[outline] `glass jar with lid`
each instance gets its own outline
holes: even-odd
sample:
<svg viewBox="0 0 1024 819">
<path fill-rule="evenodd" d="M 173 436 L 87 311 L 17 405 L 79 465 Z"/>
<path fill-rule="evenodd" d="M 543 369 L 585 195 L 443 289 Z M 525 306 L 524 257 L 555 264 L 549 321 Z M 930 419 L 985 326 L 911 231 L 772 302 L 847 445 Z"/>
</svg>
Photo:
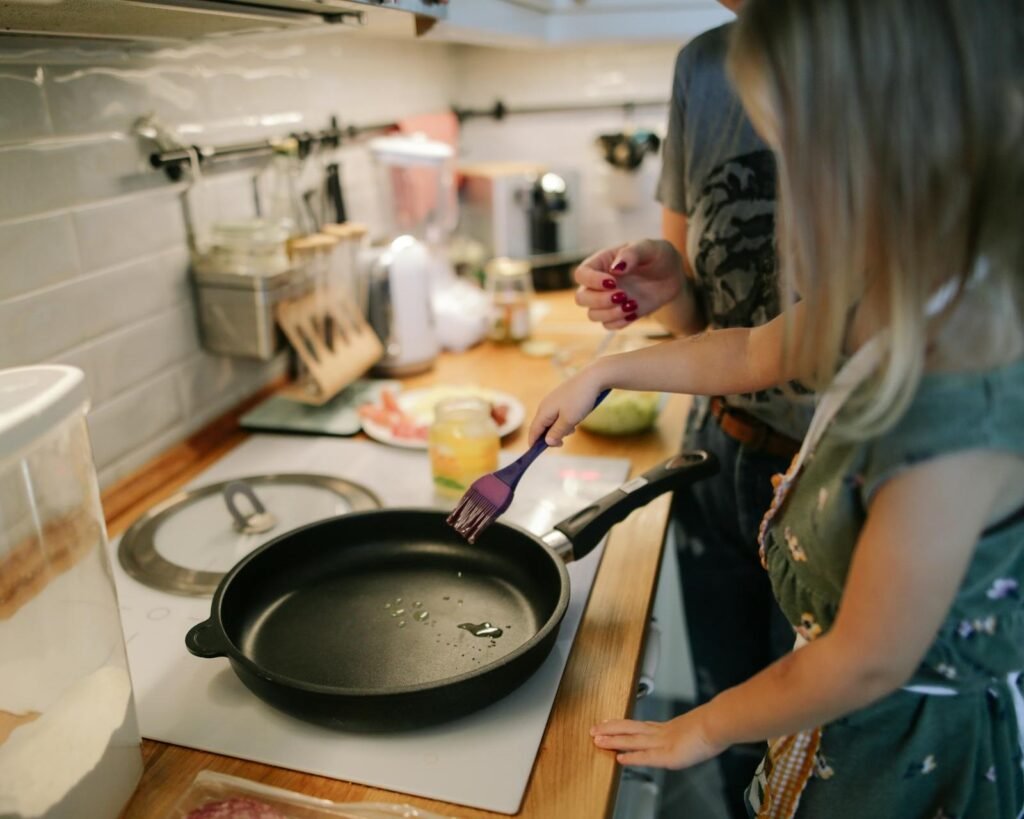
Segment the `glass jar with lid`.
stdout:
<svg viewBox="0 0 1024 819">
<path fill-rule="evenodd" d="M 450 398 L 439 402 L 435 407 L 435 419 L 430 429 L 428 446 L 434 486 L 437 493 L 445 497 L 460 498 L 476 479 L 498 468 L 500 442 L 498 428 L 492 417 L 490 403 L 476 397 L 466 396 Z"/>
<path fill-rule="evenodd" d="M 517 343 L 528 338 L 531 330 L 530 308 L 533 292 L 531 267 L 529 261 L 500 257 L 490 261 L 485 268 L 488 294 L 491 302 L 491 323 L 489 336 L 494 341 L 512 343 Z"/>
<path fill-rule="evenodd" d="M 246 221 L 214 223 L 211 230 L 211 247 L 209 253 L 196 265 L 208 272 L 258 276 L 270 276 L 286 272 L 290 267 L 286 243 L 288 235 L 284 228 L 274 223 L 262 220 L 246 220 Z"/>
</svg>

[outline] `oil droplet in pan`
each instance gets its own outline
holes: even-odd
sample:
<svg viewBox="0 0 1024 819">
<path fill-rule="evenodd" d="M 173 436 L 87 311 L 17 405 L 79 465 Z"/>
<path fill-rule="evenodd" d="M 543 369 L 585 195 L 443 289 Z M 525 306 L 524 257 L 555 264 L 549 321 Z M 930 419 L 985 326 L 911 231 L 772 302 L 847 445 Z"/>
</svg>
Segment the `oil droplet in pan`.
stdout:
<svg viewBox="0 0 1024 819">
<path fill-rule="evenodd" d="M 468 631 L 476 637 L 490 637 L 492 640 L 502 636 L 503 632 L 501 628 L 494 626 L 488 622 L 478 624 L 468 623 L 459 624 L 458 628 Z"/>
</svg>

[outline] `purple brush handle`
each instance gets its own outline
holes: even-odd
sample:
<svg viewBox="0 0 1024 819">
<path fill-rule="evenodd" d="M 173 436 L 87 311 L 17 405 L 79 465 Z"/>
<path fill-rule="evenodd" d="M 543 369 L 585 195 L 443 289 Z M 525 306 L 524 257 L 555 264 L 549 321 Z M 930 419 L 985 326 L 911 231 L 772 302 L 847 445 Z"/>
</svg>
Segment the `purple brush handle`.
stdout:
<svg viewBox="0 0 1024 819">
<path fill-rule="evenodd" d="M 546 441 L 546 434 L 550 426 L 525 453 L 512 463 L 494 473 L 500 480 L 511 488 L 515 487 L 526 470 L 543 451 L 549 447 Z M 593 408 L 597 407 L 610 393 L 610 389 L 606 389 L 600 393 L 594 403 Z"/>
</svg>

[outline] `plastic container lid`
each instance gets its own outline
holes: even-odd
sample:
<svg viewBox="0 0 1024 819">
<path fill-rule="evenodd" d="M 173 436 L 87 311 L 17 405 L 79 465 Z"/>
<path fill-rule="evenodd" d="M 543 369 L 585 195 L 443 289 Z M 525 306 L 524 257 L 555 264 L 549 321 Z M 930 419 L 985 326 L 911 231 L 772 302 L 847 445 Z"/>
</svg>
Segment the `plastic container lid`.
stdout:
<svg viewBox="0 0 1024 819">
<path fill-rule="evenodd" d="M 531 264 L 528 260 L 505 257 L 497 257 L 490 260 L 485 266 L 485 272 L 488 276 L 495 277 L 525 277 L 531 274 Z"/>
<path fill-rule="evenodd" d="M 74 367 L 61 365 L 38 365 L 0 370 L 0 462 L 20 452 L 75 413 L 84 410 L 89 402 L 82 370 Z"/>
</svg>

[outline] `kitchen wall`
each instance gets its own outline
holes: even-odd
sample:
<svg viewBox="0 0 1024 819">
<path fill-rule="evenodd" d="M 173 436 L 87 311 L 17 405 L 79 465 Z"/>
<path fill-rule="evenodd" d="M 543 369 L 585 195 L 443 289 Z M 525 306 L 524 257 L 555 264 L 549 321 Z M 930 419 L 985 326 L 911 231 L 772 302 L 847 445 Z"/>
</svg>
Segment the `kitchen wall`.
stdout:
<svg viewBox="0 0 1024 819">
<path fill-rule="evenodd" d="M 185 187 L 148 168 L 144 145 L 130 131 L 138 116 L 152 111 L 191 142 L 216 144 L 323 127 L 333 112 L 354 123 L 389 121 L 409 113 L 446 107 L 453 97 L 454 77 L 448 46 L 366 40 L 331 28 L 329 36 L 287 34 L 146 52 L 121 46 L 8 47 L 0 51 L 0 368 L 51 360 L 83 367 L 93 401 L 89 422 L 101 484 L 108 485 L 235 404 L 282 370 L 283 361 L 264 364 L 206 354 L 200 348 L 187 276 L 188 253 L 181 199 Z M 191 200 L 194 214 L 203 221 L 252 214 L 251 167 L 206 178 Z M 369 183 L 364 163 L 348 162 L 345 170 L 354 200 Z"/>
<path fill-rule="evenodd" d="M 596 135 L 644 127 L 663 135 L 668 115 L 667 105 L 638 106 L 631 115 L 617 109 L 609 110 L 513 115 L 499 122 L 487 119 L 471 119 L 464 124 L 461 149 L 464 159 L 476 161 L 510 159 L 530 160 L 578 172 L 582 194 L 572 206 L 578 208 L 581 247 L 596 249 L 612 243 L 656 235 L 660 228 L 660 206 L 653 200 L 661 157 L 648 155 L 636 172 L 619 171 L 606 163 L 594 145 Z M 529 50 L 480 48 L 462 48 L 456 54 L 459 105 L 486 109 L 499 97 L 509 108 L 607 102 L 669 100 L 677 44 L 650 44 Z"/>
<path fill-rule="evenodd" d="M 262 364 L 206 354 L 200 348 L 187 276 L 188 251 L 182 201 L 187 188 L 148 168 L 145 147 L 130 131 L 135 118 L 152 111 L 189 142 L 215 144 L 322 127 L 333 112 L 350 124 L 385 121 L 457 105 L 485 106 L 500 96 L 508 105 L 668 97 L 675 46 L 514 51 L 368 39 L 331 28 L 322 34 L 286 34 L 148 51 L 120 45 L 0 45 L 0 368 L 53 360 L 84 368 L 93 402 L 89 422 L 102 485 L 109 485 L 235 404 L 283 370 L 283 360 Z M 578 169 L 582 178 L 582 242 L 592 247 L 657 231 L 658 212 L 651 200 L 659 160 L 647 159 L 639 174 L 615 179 L 592 146 L 595 134 L 633 124 L 663 128 L 666 109 L 653 106 L 628 119 L 618 112 L 515 116 L 503 122 L 471 121 L 464 128 L 462 151 L 470 159 L 530 159 Z M 200 223 L 252 214 L 251 164 L 208 175 L 187 196 L 194 216 Z M 347 196 L 354 217 L 372 216 L 373 181 L 362 148 L 341 150 Z M 637 205 L 630 208 L 611 205 L 609 190 Z"/>
</svg>

